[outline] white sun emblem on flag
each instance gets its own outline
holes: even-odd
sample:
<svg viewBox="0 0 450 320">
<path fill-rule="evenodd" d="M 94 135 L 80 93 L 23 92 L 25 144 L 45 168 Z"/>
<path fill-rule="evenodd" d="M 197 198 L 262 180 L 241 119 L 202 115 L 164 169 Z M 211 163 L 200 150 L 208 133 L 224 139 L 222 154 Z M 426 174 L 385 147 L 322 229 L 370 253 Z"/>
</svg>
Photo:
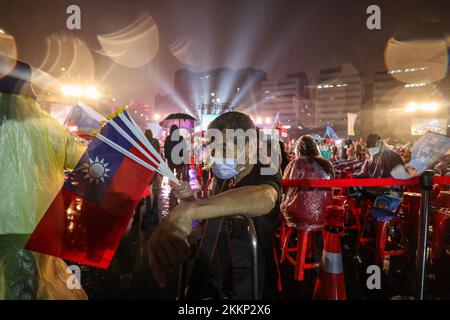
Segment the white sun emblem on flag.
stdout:
<svg viewBox="0 0 450 320">
<path fill-rule="evenodd" d="M 107 173 L 111 170 L 107 168 L 109 164 L 110 163 L 104 163 L 104 159 L 99 160 L 96 156 L 95 161 L 89 158 L 89 163 L 84 163 L 82 171 L 86 173 L 87 174 L 83 177 L 90 180 L 89 181 L 90 183 L 94 181 L 98 184 L 100 182 L 104 182 L 104 177 L 109 177 Z"/>
</svg>

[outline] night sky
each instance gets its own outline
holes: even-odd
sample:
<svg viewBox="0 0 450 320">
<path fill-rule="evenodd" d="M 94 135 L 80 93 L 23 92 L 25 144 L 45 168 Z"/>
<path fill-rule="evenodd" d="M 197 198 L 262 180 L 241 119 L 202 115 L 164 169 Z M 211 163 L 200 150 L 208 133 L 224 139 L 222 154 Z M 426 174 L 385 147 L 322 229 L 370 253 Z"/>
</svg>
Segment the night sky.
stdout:
<svg viewBox="0 0 450 320">
<path fill-rule="evenodd" d="M 49 48 L 45 39 L 51 35 L 62 36 L 66 34 L 80 38 L 90 48 L 95 64 L 95 78 L 108 93 L 125 101 L 133 97 L 152 104 L 155 93 L 166 93 L 173 88 L 173 72 L 180 67 L 200 71 L 210 68 L 226 66 L 234 68 L 252 67 L 266 70 L 270 79 L 283 78 L 287 72 L 306 71 L 312 79 L 320 68 L 333 67 L 349 61 L 370 78 L 370 73 L 384 67 L 383 54 L 386 42 L 391 36 L 406 30 L 416 34 L 421 23 L 435 23 L 440 31 L 450 35 L 450 1 L 422 1 L 402 0 L 380 1 L 341 1 L 232 0 L 77 0 L 0 0 L 0 27 L 15 37 L 19 52 L 19 58 L 40 68 Z M 119 31 L 138 19 L 146 11 L 154 20 L 159 32 L 159 49 L 152 61 L 139 68 L 129 68 L 113 63 L 111 59 L 95 52 L 101 49 L 97 36 Z M 69 31 L 66 27 L 66 6 L 77 3 L 82 9 L 82 31 Z M 366 9 L 371 3 L 381 6 L 381 30 L 367 30 L 366 25 Z M 190 44 L 187 51 L 177 58 L 170 49 L 171 45 L 180 40 Z"/>
</svg>

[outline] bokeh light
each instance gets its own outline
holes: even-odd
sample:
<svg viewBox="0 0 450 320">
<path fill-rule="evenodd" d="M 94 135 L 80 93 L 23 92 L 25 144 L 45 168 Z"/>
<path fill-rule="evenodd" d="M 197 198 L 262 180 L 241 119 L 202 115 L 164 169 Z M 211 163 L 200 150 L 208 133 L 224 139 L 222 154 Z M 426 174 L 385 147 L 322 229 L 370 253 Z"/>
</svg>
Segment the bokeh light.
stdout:
<svg viewBox="0 0 450 320">
<path fill-rule="evenodd" d="M 184 38 L 180 38 L 182 39 L 178 39 L 171 44 L 170 44 L 169 48 L 172 53 L 178 60 L 180 62 L 191 67 L 197 67 L 199 64 L 199 60 L 195 53 L 194 49 L 197 47 L 194 42 L 195 41 L 190 39 Z"/>
<path fill-rule="evenodd" d="M 116 32 L 103 35 L 98 35 L 97 37 L 102 49 L 99 53 L 106 55 L 116 63 L 129 68 L 136 68 L 141 67 L 149 63 L 155 56 L 159 49 L 159 33 L 158 28 L 154 20 L 148 13 L 143 13 L 136 21 L 124 28 Z"/>
<path fill-rule="evenodd" d="M 15 66 L 14 60 L 16 60 L 18 55 L 16 43 L 14 37 L 9 35 L 5 30 L 1 29 L 0 36 L 0 56 L 4 56 L 11 59 L 2 59 L 0 66 L 0 77 L 2 77 L 10 72 Z"/>
<path fill-rule="evenodd" d="M 435 82 L 445 78 L 448 70 L 449 61 L 448 46 L 447 40 L 442 33 L 443 28 L 437 24 L 425 21 L 419 21 L 398 30 L 388 41 L 385 48 L 384 58 L 386 68 L 394 78 L 404 83 L 411 84 L 427 84 Z"/>
</svg>

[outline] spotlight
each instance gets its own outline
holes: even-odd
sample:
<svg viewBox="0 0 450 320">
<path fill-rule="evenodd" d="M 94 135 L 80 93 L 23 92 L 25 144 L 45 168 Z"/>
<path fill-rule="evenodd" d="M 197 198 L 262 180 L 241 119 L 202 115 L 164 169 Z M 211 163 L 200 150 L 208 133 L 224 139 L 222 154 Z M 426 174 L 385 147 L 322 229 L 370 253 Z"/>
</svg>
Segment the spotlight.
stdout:
<svg viewBox="0 0 450 320">
<path fill-rule="evenodd" d="M 76 97 L 80 97 L 82 94 L 82 88 L 78 86 L 68 85 L 66 85 L 62 87 L 62 93 L 67 96 Z"/>
<path fill-rule="evenodd" d="M 435 110 L 439 109 L 439 104 L 434 102 L 432 104 L 431 102 L 428 106 L 428 110 L 433 111 L 437 111 Z"/>
<path fill-rule="evenodd" d="M 422 111 L 423 112 L 433 112 L 438 110 L 440 106 L 438 103 L 434 102 L 427 102 L 418 104 L 414 102 L 411 102 L 406 106 L 405 111 L 407 113 L 414 112 L 418 110 Z"/>
<path fill-rule="evenodd" d="M 80 86 L 74 85 L 63 85 L 61 89 L 63 95 L 71 97 L 75 97 L 78 98 L 83 97 L 94 100 L 99 98 L 101 96 L 96 88 L 97 87 L 91 86 L 84 88 Z"/>
<path fill-rule="evenodd" d="M 410 103 L 406 106 L 405 111 L 407 113 L 416 111 L 418 107 L 417 103 L 413 102 Z"/>
<path fill-rule="evenodd" d="M 85 88 L 84 92 L 84 96 L 90 99 L 98 99 L 100 95 L 99 94 L 98 90 L 94 86 L 90 86 L 90 87 Z"/>
</svg>

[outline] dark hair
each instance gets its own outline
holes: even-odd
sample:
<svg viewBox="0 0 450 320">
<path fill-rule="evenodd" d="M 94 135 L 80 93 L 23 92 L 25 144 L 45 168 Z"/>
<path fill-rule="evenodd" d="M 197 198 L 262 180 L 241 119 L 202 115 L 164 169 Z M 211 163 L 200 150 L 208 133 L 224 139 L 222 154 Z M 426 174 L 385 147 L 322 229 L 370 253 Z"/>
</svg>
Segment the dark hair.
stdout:
<svg viewBox="0 0 450 320">
<path fill-rule="evenodd" d="M 209 124 L 208 129 L 217 129 L 222 131 L 226 129 L 235 129 L 233 130 L 241 129 L 246 130 L 251 129 L 255 129 L 255 125 L 248 115 L 241 112 L 235 111 L 232 111 L 224 113 L 215 119 Z"/>
<path fill-rule="evenodd" d="M 151 141 L 149 140 L 153 139 L 153 134 L 152 130 L 148 129 L 145 130 L 145 135 L 148 140 Z"/>
<path fill-rule="evenodd" d="M 298 140 L 296 148 L 297 150 L 299 155 L 306 157 L 315 157 L 319 156 L 319 150 L 317 144 L 314 139 L 314 138 L 308 135 L 304 135 Z"/>
<path fill-rule="evenodd" d="M 375 147 L 376 143 L 380 140 L 381 140 L 381 137 L 379 135 L 371 133 L 371 134 L 368 135 L 366 139 L 366 146 L 369 147 Z"/>
<path fill-rule="evenodd" d="M 0 78 L 0 92 L 4 93 L 15 94 L 20 94 L 23 86 L 26 84 L 31 82 L 32 69 L 31 69 L 30 65 L 20 61 L 14 61 L 7 57 L 0 56 L 0 75 L 4 74 L 5 65 L 13 64 L 14 66 L 7 74 Z"/>
<path fill-rule="evenodd" d="M 174 124 L 170 127 L 169 133 L 170 131 L 170 135 L 172 135 L 174 131 L 176 131 L 178 128 L 178 126 Z"/>
</svg>

